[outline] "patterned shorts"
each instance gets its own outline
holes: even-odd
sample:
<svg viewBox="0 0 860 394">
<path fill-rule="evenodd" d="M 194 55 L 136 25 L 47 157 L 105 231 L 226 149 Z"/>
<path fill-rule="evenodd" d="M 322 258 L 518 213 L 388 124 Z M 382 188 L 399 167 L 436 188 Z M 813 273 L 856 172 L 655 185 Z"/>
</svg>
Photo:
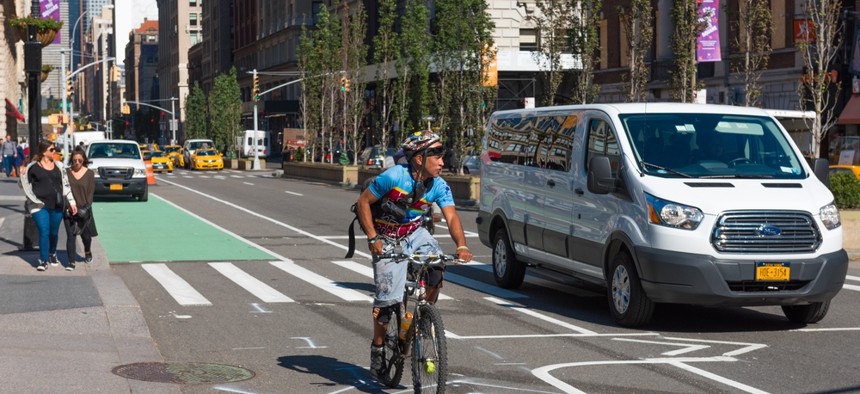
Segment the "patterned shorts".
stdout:
<svg viewBox="0 0 860 394">
<path fill-rule="evenodd" d="M 398 263 L 391 259 L 378 259 L 374 258 L 373 265 L 375 286 L 374 307 L 383 307 L 393 305 L 403 300 L 407 271 L 407 263 L 402 261 Z M 424 227 L 420 227 L 408 236 L 406 240 L 400 242 L 405 254 L 437 254 L 441 252 L 438 242 Z M 391 247 L 386 240 L 385 251 Z"/>
</svg>

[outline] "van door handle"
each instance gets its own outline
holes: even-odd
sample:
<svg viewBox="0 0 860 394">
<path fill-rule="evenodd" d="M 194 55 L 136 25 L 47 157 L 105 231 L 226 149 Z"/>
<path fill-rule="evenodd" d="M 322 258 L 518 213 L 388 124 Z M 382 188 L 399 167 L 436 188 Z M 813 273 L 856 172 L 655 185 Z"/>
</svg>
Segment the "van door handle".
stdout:
<svg viewBox="0 0 860 394">
<path fill-rule="evenodd" d="M 578 195 L 584 195 L 584 191 L 582 189 L 578 188 L 577 188 L 573 191 Z"/>
<path fill-rule="evenodd" d="M 547 181 L 547 185 L 552 188 L 555 187 L 556 184 L 554 180 L 551 179 Z"/>
</svg>

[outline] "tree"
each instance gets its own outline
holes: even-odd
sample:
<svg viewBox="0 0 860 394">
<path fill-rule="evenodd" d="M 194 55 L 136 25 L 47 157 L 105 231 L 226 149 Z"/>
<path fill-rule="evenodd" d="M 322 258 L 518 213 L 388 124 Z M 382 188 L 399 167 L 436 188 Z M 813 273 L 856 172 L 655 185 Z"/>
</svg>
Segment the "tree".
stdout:
<svg viewBox="0 0 860 394">
<path fill-rule="evenodd" d="M 299 103 L 306 147 L 312 148 L 309 155 L 303 155 L 302 160 L 307 162 L 308 156 L 313 161 L 315 157 L 317 138 L 321 116 L 320 107 L 318 103 L 320 99 L 320 79 L 310 77 L 317 75 L 320 67 L 314 49 L 314 42 L 312 34 L 302 25 L 301 34 L 299 38 L 298 62 L 298 69 L 300 81 L 301 98 Z"/>
<path fill-rule="evenodd" d="M 363 136 L 362 129 L 362 121 L 366 112 L 365 92 L 367 84 L 364 72 L 368 50 L 368 46 L 364 41 L 367 29 L 366 14 L 362 4 L 358 2 L 358 8 L 352 13 L 347 12 L 347 19 L 346 23 L 347 29 L 346 40 L 344 44 L 346 51 L 346 78 L 348 78 L 350 87 L 345 97 L 346 105 L 346 127 L 350 135 L 349 138 L 354 156 L 353 163 L 358 163 L 358 158 L 362 145 Z"/>
<path fill-rule="evenodd" d="M 806 12 L 808 20 L 808 29 L 801 40 L 797 45 L 801 53 L 804 67 L 806 73 L 799 88 L 801 109 L 815 111 L 816 117 L 810 126 L 812 135 L 809 154 L 814 158 L 819 158 L 821 141 L 825 138 L 828 132 L 836 123 L 837 118 L 833 110 L 841 88 L 838 79 L 831 75 L 831 67 L 836 67 L 833 62 L 841 48 L 843 28 L 840 12 L 841 2 L 837 0 L 803 0 L 802 4 Z"/>
<path fill-rule="evenodd" d="M 557 92 L 563 80 L 565 73 L 561 60 L 563 53 L 572 53 L 573 35 L 578 33 L 571 31 L 575 14 L 579 12 L 577 0 L 537 0 L 535 4 L 538 11 L 528 16 L 527 20 L 534 23 L 538 37 L 538 50 L 531 53 L 541 71 L 540 76 L 543 87 L 543 95 L 539 100 L 541 106 L 551 106 L 557 104 Z"/>
<path fill-rule="evenodd" d="M 207 99 L 197 81 L 195 81 L 190 94 L 186 97 L 186 112 L 185 131 L 186 139 L 192 139 L 209 138 Z"/>
<path fill-rule="evenodd" d="M 237 73 L 236 68 L 232 67 L 228 74 L 220 74 L 215 79 L 208 103 L 213 143 L 221 150 L 234 150 L 238 158 L 240 147 L 235 145 L 236 138 L 241 136 L 242 131 L 241 122 L 241 106 L 242 100 L 240 88 L 237 81 Z"/>
<path fill-rule="evenodd" d="M 629 50 L 628 54 L 630 71 L 625 85 L 628 102 L 644 102 L 647 98 L 647 86 L 650 76 L 650 71 L 646 59 L 651 47 L 653 39 L 653 11 L 650 0 L 631 0 L 628 5 L 619 7 L 620 21 L 625 30 L 624 35 Z"/>
<path fill-rule="evenodd" d="M 599 33 L 597 29 L 600 24 L 600 13 L 602 6 L 602 0 L 578 0 L 579 12 L 575 13 L 571 23 L 573 31 L 573 46 L 581 64 L 581 68 L 573 70 L 575 82 L 571 95 L 575 103 L 585 104 L 593 102 L 598 97 L 600 88 L 593 80 L 595 64 L 599 59 L 598 55 L 599 45 Z"/>
<path fill-rule="evenodd" d="M 674 24 L 674 33 L 671 39 L 671 45 L 674 56 L 674 68 L 669 72 L 671 85 L 673 89 L 673 97 L 680 102 L 693 102 L 695 94 L 702 86 L 701 81 L 697 81 L 697 63 L 696 59 L 697 51 L 697 38 L 704 26 L 704 22 L 699 20 L 697 0 L 673 0 L 672 16 Z"/>
<path fill-rule="evenodd" d="M 319 136 L 323 142 L 320 151 L 323 156 L 326 148 L 332 153 L 329 162 L 334 162 L 334 147 L 332 141 L 334 133 L 336 105 L 340 91 L 342 59 L 343 38 L 341 34 L 341 19 L 331 16 L 326 7 L 322 7 L 317 16 L 318 20 L 314 33 L 314 50 L 320 74 L 311 78 L 320 78 L 320 88 L 319 103 L 321 116 L 320 121 L 320 131 Z"/>
<path fill-rule="evenodd" d="M 433 59 L 439 69 L 436 85 L 438 95 L 437 116 L 439 127 L 450 146 L 454 149 L 455 157 L 464 157 L 468 147 L 475 146 L 481 140 L 493 97 L 489 92 L 492 88 L 484 88 L 486 65 L 482 56 L 488 49 L 494 46 L 492 34 L 495 27 L 487 11 L 487 3 L 482 0 L 437 0 L 436 5 L 436 20 Z M 458 172 L 462 172 L 462 167 L 458 165 Z"/>
<path fill-rule="evenodd" d="M 420 117 L 427 112 L 423 112 L 426 108 L 429 67 L 427 35 L 428 12 L 423 3 L 417 0 L 409 0 L 406 5 L 405 14 L 402 20 L 402 31 L 398 38 L 400 54 L 396 60 L 397 79 L 394 83 L 394 90 L 396 98 L 394 102 L 394 114 L 400 129 L 399 133 L 395 137 L 395 141 L 402 141 L 406 134 L 420 124 Z"/>
<path fill-rule="evenodd" d="M 378 9 L 379 17 L 378 21 L 379 27 L 373 40 L 374 44 L 373 60 L 377 67 L 375 96 L 376 102 L 379 107 L 379 117 L 377 129 L 379 132 L 380 142 L 384 150 L 389 144 L 393 96 L 391 78 L 392 80 L 392 69 L 397 61 L 400 52 L 397 48 L 398 39 L 394 27 L 396 16 L 396 0 L 379 0 Z"/>
<path fill-rule="evenodd" d="M 744 96 L 743 105 L 748 106 L 761 106 L 760 100 L 762 92 L 760 79 L 763 72 L 767 67 L 771 51 L 770 42 L 773 31 L 773 23 L 769 3 L 758 0 L 741 0 L 738 4 L 738 15 L 735 19 L 732 44 L 735 55 L 731 60 L 732 71 L 739 73 L 744 85 Z"/>
</svg>

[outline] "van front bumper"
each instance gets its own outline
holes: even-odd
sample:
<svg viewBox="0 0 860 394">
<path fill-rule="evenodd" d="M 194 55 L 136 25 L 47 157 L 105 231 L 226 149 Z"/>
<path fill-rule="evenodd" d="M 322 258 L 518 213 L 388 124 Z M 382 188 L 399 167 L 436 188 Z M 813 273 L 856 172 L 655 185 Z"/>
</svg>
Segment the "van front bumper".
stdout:
<svg viewBox="0 0 860 394">
<path fill-rule="evenodd" d="M 107 179 L 96 176 L 95 181 L 95 186 L 94 195 L 133 195 L 145 193 L 147 186 L 147 178 L 141 178 L 121 179 L 113 178 L 107 178 Z"/>
<path fill-rule="evenodd" d="M 827 301 L 833 298 L 843 286 L 849 262 L 845 249 L 813 258 L 793 259 L 789 257 L 771 258 L 753 261 L 717 258 L 707 255 L 674 252 L 649 248 L 636 248 L 637 264 L 642 285 L 649 298 L 655 302 L 723 306 L 788 305 Z M 773 263 L 789 263 L 790 271 L 789 281 L 756 282 L 755 278 L 756 262 Z"/>
</svg>

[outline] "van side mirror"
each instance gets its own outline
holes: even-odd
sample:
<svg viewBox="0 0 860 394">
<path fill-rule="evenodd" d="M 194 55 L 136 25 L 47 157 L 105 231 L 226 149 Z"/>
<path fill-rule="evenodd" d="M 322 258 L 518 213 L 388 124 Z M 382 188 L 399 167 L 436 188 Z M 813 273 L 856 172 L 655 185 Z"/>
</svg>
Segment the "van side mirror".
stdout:
<svg viewBox="0 0 860 394">
<path fill-rule="evenodd" d="M 604 156 L 593 156 L 589 162 L 589 168 L 587 174 L 587 187 L 590 192 L 597 194 L 607 194 L 615 191 L 615 178 L 612 177 L 611 172 L 610 161 L 608 157 Z"/>
<path fill-rule="evenodd" d="M 829 187 L 829 161 L 824 158 L 818 158 L 813 161 L 813 171 L 816 176 L 825 186 Z"/>
</svg>

